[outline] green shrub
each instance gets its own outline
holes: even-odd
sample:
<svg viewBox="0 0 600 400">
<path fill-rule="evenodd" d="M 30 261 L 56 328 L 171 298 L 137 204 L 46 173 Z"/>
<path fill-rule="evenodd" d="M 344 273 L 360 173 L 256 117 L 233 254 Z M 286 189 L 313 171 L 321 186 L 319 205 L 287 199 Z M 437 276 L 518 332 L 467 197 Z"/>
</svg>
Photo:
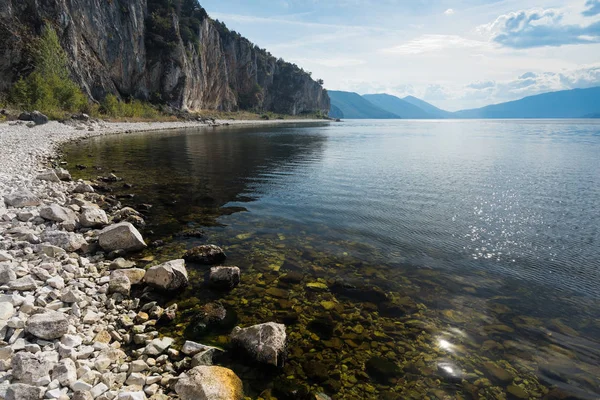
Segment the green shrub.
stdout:
<svg viewBox="0 0 600 400">
<path fill-rule="evenodd" d="M 100 111 L 101 113 L 114 118 L 137 118 L 152 119 L 157 118 L 160 114 L 157 109 L 156 109 L 149 104 L 138 100 L 132 100 L 128 102 L 119 101 L 116 96 L 109 94 L 101 104 Z"/>
<path fill-rule="evenodd" d="M 13 86 L 9 92 L 8 101 L 14 105 L 25 110 L 38 110 L 52 118 L 60 118 L 67 112 L 82 112 L 88 108 L 88 100 L 76 83 L 70 79 L 67 61 L 67 56 L 60 44 L 57 34 L 49 25 L 43 28 L 41 36 L 34 41 L 32 48 L 34 63 L 34 72 L 25 78 L 20 78 Z"/>
</svg>

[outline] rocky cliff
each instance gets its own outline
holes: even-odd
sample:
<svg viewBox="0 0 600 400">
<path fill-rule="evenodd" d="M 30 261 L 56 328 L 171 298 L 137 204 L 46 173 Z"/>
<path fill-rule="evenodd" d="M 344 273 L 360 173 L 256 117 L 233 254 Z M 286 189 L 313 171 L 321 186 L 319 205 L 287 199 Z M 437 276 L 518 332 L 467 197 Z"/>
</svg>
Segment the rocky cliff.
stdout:
<svg viewBox="0 0 600 400">
<path fill-rule="evenodd" d="M 302 69 L 275 57 L 209 17 L 196 0 L 0 0 L 0 91 L 6 91 L 19 76 L 26 75 L 31 69 L 28 45 L 47 22 L 55 28 L 70 59 L 72 76 L 92 99 L 100 100 L 110 92 L 124 98 L 132 97 L 170 105 L 181 110 L 211 109 L 229 111 L 244 109 L 275 112 L 295 115 L 303 113 L 320 111 L 326 113 L 330 106 L 328 93 Z"/>
</svg>

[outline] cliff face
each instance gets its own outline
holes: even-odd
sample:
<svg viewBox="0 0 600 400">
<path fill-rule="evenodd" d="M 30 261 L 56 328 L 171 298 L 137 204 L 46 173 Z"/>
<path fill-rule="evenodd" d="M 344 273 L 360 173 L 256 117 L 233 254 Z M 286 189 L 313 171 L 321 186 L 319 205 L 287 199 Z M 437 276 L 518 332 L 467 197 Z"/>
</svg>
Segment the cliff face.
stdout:
<svg viewBox="0 0 600 400">
<path fill-rule="evenodd" d="M 28 44 L 47 22 L 55 28 L 70 59 L 73 77 L 92 98 L 100 100 L 109 92 L 125 98 L 133 97 L 167 104 L 177 109 L 186 110 L 214 109 L 228 111 L 243 109 L 270 111 L 295 115 L 307 112 L 328 112 L 330 104 L 327 92 L 305 72 L 294 65 L 279 60 L 221 24 L 210 19 L 195 0 L 37 0 L 0 0 L 0 91 L 5 91 L 20 76 L 31 70 L 27 48 Z"/>
</svg>

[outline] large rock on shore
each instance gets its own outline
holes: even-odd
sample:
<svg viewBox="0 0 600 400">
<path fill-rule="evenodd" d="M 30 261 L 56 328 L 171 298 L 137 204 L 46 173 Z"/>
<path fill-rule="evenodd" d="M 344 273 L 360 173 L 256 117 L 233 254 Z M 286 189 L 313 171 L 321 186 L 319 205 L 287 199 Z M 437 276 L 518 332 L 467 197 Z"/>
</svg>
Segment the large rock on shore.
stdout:
<svg viewBox="0 0 600 400">
<path fill-rule="evenodd" d="M 82 235 L 70 232 L 49 230 L 45 230 L 41 236 L 42 241 L 46 242 L 50 244 L 61 248 L 69 252 L 77 251 L 88 243 Z"/>
<path fill-rule="evenodd" d="M 189 281 L 187 271 L 185 267 L 185 262 L 182 258 L 177 260 L 174 260 L 149 268 L 146 272 L 144 279 L 147 284 L 156 288 L 164 290 L 175 290 L 187 286 Z"/>
<path fill-rule="evenodd" d="M 79 220 L 82 227 L 90 228 L 101 227 L 107 226 L 109 222 L 105 211 L 97 207 L 85 206 L 81 208 Z"/>
<path fill-rule="evenodd" d="M 243 348 L 258 361 L 276 366 L 282 366 L 285 352 L 286 342 L 286 330 L 285 325 L 271 322 L 257 325 L 246 328 L 235 327 L 230 337 L 233 344 Z"/>
<path fill-rule="evenodd" d="M 131 284 L 132 285 L 136 285 L 142 283 L 146 274 L 146 270 L 139 268 L 131 268 L 127 269 L 120 269 L 112 271 L 111 275 L 111 280 L 116 277 L 120 276 L 124 276 L 128 278 Z"/>
<path fill-rule="evenodd" d="M 8 195 L 4 196 L 4 201 L 6 205 L 18 208 L 38 206 L 42 202 L 39 198 L 29 191 L 27 190 L 19 190 Z"/>
<path fill-rule="evenodd" d="M 52 204 L 46 207 L 42 207 L 39 211 L 40 216 L 45 219 L 50 221 L 59 222 L 74 222 L 77 218 L 75 214 L 72 210 L 62 207 L 57 204 Z"/>
<path fill-rule="evenodd" d="M 118 250 L 131 251 L 135 251 L 145 249 L 146 245 L 142 236 L 138 230 L 131 224 L 127 222 L 122 222 L 107 227 L 100 232 L 99 237 L 99 244 L 105 251 L 109 252 Z"/>
<path fill-rule="evenodd" d="M 21 383 L 13 383 L 7 388 L 5 400 L 32 400 L 41 399 L 43 394 L 43 388 Z"/>
<path fill-rule="evenodd" d="M 39 338 L 47 340 L 52 340 L 60 338 L 68 332 L 69 322 L 64 313 L 53 311 L 47 311 L 40 314 L 35 314 L 28 318 L 26 325 L 27 332 Z"/>
<path fill-rule="evenodd" d="M 226 256 L 223 250 L 219 247 L 215 245 L 202 245 L 191 249 L 186 252 L 183 257 L 186 261 L 195 263 L 211 265 L 220 263 L 225 262 Z"/>
<path fill-rule="evenodd" d="M 226 368 L 215 366 L 198 366 L 181 375 L 175 387 L 175 390 L 182 400 L 240 400 L 244 397 L 242 382 L 232 370 Z"/>
<path fill-rule="evenodd" d="M 230 267 L 219 266 L 217 267 L 212 267 L 210 271 L 209 278 L 209 285 L 218 289 L 231 289 L 239 285 L 240 279 L 240 268 L 232 266 Z"/>
<path fill-rule="evenodd" d="M 23 383 L 37 385 L 44 379 L 49 376 L 51 371 L 54 367 L 54 363 L 43 357 L 27 352 L 18 352 L 12 357 L 11 364 L 13 372 L 13 378 L 18 382 Z"/>
</svg>

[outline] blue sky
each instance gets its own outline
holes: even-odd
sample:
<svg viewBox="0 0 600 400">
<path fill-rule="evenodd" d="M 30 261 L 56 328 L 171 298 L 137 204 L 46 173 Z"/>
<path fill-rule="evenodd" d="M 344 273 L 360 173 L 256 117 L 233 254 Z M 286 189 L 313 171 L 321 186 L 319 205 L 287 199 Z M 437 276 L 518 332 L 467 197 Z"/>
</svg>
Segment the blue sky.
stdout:
<svg viewBox="0 0 600 400">
<path fill-rule="evenodd" d="M 355 91 L 362 94 L 386 92 L 400 96 L 414 95 L 445 109 L 454 110 L 481 106 L 515 99 L 543 92 L 581 87 L 600 86 L 600 0 L 560 0 L 555 1 L 505 0 L 273 0 L 200 0 L 211 16 L 222 21 L 274 55 L 295 63 L 313 73 L 313 77 L 323 79 L 327 89 Z"/>
</svg>

